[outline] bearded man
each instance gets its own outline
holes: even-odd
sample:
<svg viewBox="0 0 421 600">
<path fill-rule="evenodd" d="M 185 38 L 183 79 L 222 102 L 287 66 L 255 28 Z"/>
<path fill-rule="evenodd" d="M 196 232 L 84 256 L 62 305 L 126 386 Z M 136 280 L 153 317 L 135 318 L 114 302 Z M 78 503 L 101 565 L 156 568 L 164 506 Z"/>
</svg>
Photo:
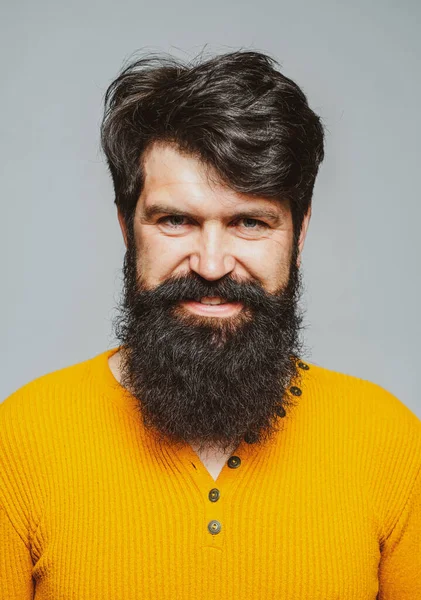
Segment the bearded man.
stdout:
<svg viewBox="0 0 421 600">
<path fill-rule="evenodd" d="M 101 139 L 113 180 L 118 217 L 127 250 L 124 265 L 124 291 L 115 326 L 119 345 L 94 357 L 29 382 L 4 401 L 0 413 L 1 598 L 13 599 L 210 599 L 413 600 L 421 597 L 421 478 L 421 423 L 402 402 L 378 385 L 312 364 L 303 359 L 300 262 L 310 218 L 314 183 L 323 155 L 323 127 L 298 85 L 280 73 L 274 60 L 259 52 L 239 51 L 185 64 L 167 57 L 149 56 L 130 64 L 107 89 Z"/>
</svg>

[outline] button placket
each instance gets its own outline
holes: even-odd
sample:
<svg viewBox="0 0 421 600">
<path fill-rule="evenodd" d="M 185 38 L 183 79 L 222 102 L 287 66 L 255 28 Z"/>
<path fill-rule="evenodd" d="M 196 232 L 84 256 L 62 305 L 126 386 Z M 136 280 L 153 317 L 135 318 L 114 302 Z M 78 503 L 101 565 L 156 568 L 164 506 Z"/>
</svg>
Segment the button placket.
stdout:
<svg viewBox="0 0 421 600">
<path fill-rule="evenodd" d="M 223 515 L 224 511 L 223 503 L 220 502 L 221 494 L 219 487 L 214 487 L 209 490 L 208 495 L 208 499 L 209 505 L 213 508 L 207 513 L 213 517 L 207 522 L 207 531 L 213 537 L 212 544 L 213 547 L 222 545 L 222 537 L 219 536 L 224 529 Z M 242 462 L 241 458 L 237 454 L 233 455 L 227 460 L 226 465 L 230 471 L 237 469 L 241 466 Z M 229 476 L 226 471 L 224 481 Z M 218 541 L 216 541 L 215 537 L 218 537 Z"/>
<path fill-rule="evenodd" d="M 293 385 L 289 388 L 289 392 L 293 395 L 297 397 L 300 397 L 303 393 L 301 388 L 297 385 Z M 299 369 L 306 371 L 310 370 L 310 366 L 301 360 L 298 360 L 297 365 Z M 281 417 L 285 416 L 285 412 L 284 410 L 282 415 L 278 413 Z"/>
<path fill-rule="evenodd" d="M 208 489 L 208 490 L 204 498 L 206 504 L 205 519 L 202 523 L 203 533 L 203 541 L 205 546 L 220 547 L 222 546 L 225 530 L 224 523 L 225 525 L 224 512 L 223 491 L 215 481 L 215 487 Z"/>
<path fill-rule="evenodd" d="M 200 516 L 199 526 L 201 531 L 202 547 L 218 548 L 222 550 L 226 532 L 230 534 L 226 527 L 226 512 L 230 513 L 235 507 L 235 498 L 236 492 L 244 477 L 243 469 L 249 468 L 251 462 L 256 459 L 255 447 L 244 440 L 238 447 L 235 452 L 225 463 L 217 479 L 215 481 L 189 445 L 178 448 L 175 452 L 180 466 L 189 477 L 191 483 L 200 495 L 203 509 Z M 221 526 L 218 534 L 216 530 L 220 528 L 213 524 L 211 533 L 208 527 L 212 521 L 218 521 Z"/>
</svg>

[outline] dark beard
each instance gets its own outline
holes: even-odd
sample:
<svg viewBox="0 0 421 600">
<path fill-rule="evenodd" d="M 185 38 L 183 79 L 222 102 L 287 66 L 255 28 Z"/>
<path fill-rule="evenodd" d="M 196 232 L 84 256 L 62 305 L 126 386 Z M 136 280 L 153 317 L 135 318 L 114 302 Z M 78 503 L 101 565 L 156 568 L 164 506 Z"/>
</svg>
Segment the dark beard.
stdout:
<svg viewBox="0 0 421 600">
<path fill-rule="evenodd" d="M 155 430 L 164 439 L 173 443 L 199 444 L 200 448 L 211 447 L 225 451 L 238 445 L 243 438 L 249 443 L 263 443 L 278 429 L 287 408 L 295 402 L 288 389 L 293 380 L 296 386 L 299 376 L 297 364 L 303 345 L 299 335 L 303 318 L 298 309 L 298 302 L 302 287 L 300 271 L 296 265 L 296 247 L 293 253 L 287 285 L 275 294 L 268 294 L 258 281 L 237 282 L 228 275 L 214 282 L 206 280 L 193 272 L 181 277 L 171 277 L 153 289 L 146 289 L 137 277 L 135 244 L 130 234 L 124 262 L 124 292 L 114 324 L 117 338 L 122 347 L 121 383 L 138 400 L 144 425 Z M 204 296 L 220 296 L 229 301 L 241 301 L 244 307 L 235 317 L 211 318 L 193 314 L 178 305 L 181 300 L 199 300 Z"/>
</svg>

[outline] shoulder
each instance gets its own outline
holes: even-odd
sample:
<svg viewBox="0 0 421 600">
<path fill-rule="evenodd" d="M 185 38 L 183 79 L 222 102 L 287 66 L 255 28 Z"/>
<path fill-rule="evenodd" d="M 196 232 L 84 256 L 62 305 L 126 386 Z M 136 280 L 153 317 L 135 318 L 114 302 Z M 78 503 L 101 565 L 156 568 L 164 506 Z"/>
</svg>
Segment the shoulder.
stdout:
<svg viewBox="0 0 421 600">
<path fill-rule="evenodd" d="M 339 409 L 348 420 L 375 425 L 377 427 L 388 424 L 392 430 L 404 429 L 404 431 L 408 428 L 414 431 L 415 435 L 421 435 L 421 420 L 406 406 L 402 400 L 385 388 L 375 382 L 342 372 L 334 371 L 316 364 L 306 363 L 309 367 L 308 374 L 304 379 L 303 384 L 312 396 L 317 397 L 321 400 L 328 410 Z"/>
<path fill-rule="evenodd" d="M 95 357 L 43 375 L 27 383 L 8 396 L 0 405 L 0 486 L 4 493 L 0 493 L 0 498 L 10 506 L 14 505 L 13 497 L 19 490 L 32 489 L 36 490 L 33 494 L 39 496 L 37 507 L 42 507 L 45 494 L 57 464 L 57 457 L 61 452 L 66 453 L 73 439 L 77 445 L 81 438 L 81 429 L 98 394 L 95 388 L 93 363 L 97 357 Z"/>
<path fill-rule="evenodd" d="M 367 465 L 375 471 L 379 469 L 390 474 L 399 473 L 413 481 L 421 466 L 421 420 L 405 405 L 402 400 L 377 383 L 344 373 L 333 371 L 315 364 L 308 363 L 309 368 L 302 382 L 303 414 L 308 406 L 309 415 L 307 419 L 313 419 L 324 435 L 343 440 L 344 446 L 352 453 L 360 457 L 364 456 Z"/>
<path fill-rule="evenodd" d="M 59 423 L 76 419 L 86 410 L 87 403 L 95 397 L 93 372 L 94 366 L 105 353 L 96 356 L 45 374 L 25 384 L 7 397 L 0 405 L 0 439 L 5 437 L 12 439 L 11 430 L 19 430 L 19 438 L 24 437 L 38 439 L 42 436 L 46 436 L 50 431 L 53 435 Z"/>
<path fill-rule="evenodd" d="M 307 363 L 309 367 L 302 381 L 303 388 L 301 410 L 302 419 L 313 437 L 320 438 L 323 446 L 336 453 L 335 460 L 342 461 L 349 476 L 364 483 L 367 495 L 378 514 L 384 535 L 392 528 L 413 490 L 421 469 L 421 422 L 402 400 L 377 383 L 344 373 L 333 371 L 315 364 Z"/>
<path fill-rule="evenodd" d="M 65 368 L 43 375 L 27 383 L 6 398 L 0 405 L 0 504 L 7 513 L 23 539 L 37 526 L 48 496 L 49 485 L 53 480 L 57 454 L 66 444 L 64 432 L 78 413 L 78 399 L 81 395 L 79 391 L 87 374 L 89 361 L 84 361 Z"/>
</svg>

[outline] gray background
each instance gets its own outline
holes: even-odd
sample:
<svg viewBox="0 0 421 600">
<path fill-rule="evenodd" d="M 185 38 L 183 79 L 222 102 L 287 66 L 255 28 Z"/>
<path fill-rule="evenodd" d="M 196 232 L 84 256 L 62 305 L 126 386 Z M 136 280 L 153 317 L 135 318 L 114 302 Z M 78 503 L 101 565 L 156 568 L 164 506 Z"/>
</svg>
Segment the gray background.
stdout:
<svg viewBox="0 0 421 600">
<path fill-rule="evenodd" d="M 421 417 L 421 404 L 418 381 L 420 357 L 420 232 L 421 212 L 419 195 L 421 98 L 420 69 L 420 28 L 421 4 L 417 1 L 304 1 L 262 0 L 255 2 L 216 0 L 209 2 L 181 0 L 156 3 L 79 0 L 26 2 L 3 3 L 1 31 L 1 202 L 0 243 L 2 293 L 0 297 L 1 355 L 0 399 L 39 375 L 86 359 L 115 345 L 111 327 L 114 306 L 119 296 L 124 247 L 116 217 L 111 184 L 98 146 L 103 92 L 128 57 L 138 48 L 165 51 L 187 58 L 197 54 L 206 43 L 208 53 L 219 53 L 241 47 L 266 51 L 281 62 L 283 72 L 300 84 L 327 127 L 326 156 L 315 190 L 312 218 L 304 254 L 307 359 L 323 366 L 374 381 L 392 392 Z"/>
</svg>

